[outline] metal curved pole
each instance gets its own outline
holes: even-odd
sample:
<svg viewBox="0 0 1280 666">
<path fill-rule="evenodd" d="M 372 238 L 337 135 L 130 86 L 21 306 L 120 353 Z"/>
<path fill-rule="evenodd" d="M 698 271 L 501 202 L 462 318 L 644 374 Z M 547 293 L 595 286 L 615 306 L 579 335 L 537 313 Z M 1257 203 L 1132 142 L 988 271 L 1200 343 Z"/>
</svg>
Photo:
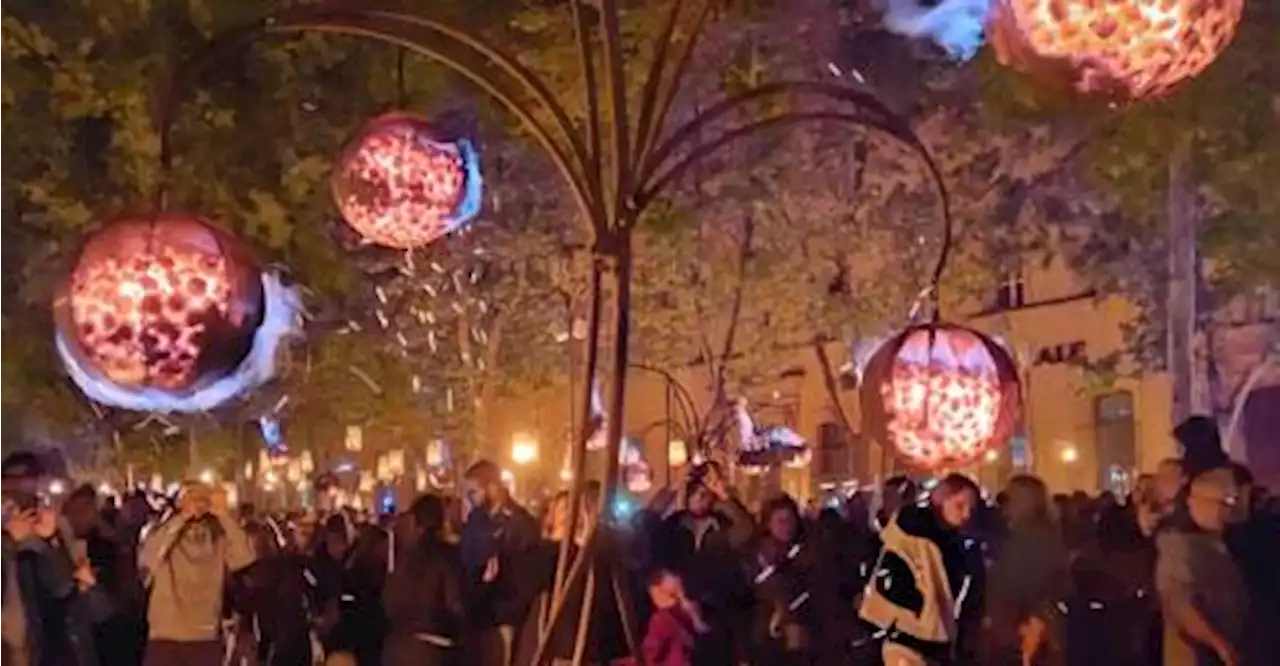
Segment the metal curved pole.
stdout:
<svg viewBox="0 0 1280 666">
<path fill-rule="evenodd" d="M 641 167 L 645 175 L 640 178 L 635 200 L 636 207 L 640 210 L 703 158 L 736 142 L 778 125 L 809 121 L 835 121 L 879 130 L 904 144 L 919 156 L 926 168 L 940 198 L 943 219 L 942 244 L 930 281 L 930 295 L 936 306 L 938 288 L 949 260 L 954 234 L 954 225 L 949 196 L 941 170 L 927 148 L 905 121 L 867 93 L 838 85 L 818 82 L 783 82 L 763 85 L 712 106 L 704 113 L 687 122 L 649 156 L 649 163 Z M 855 111 L 871 112 L 868 116 L 856 112 L 820 111 L 782 113 L 745 123 L 734 129 L 721 132 L 718 138 L 703 142 L 697 138 L 700 130 L 715 119 L 758 100 L 788 93 L 807 93 L 855 106 Z M 665 165 L 686 144 L 692 144 L 684 157 L 664 169 Z M 939 310 L 934 307 L 934 319 Z"/>
<path fill-rule="evenodd" d="M 696 403 L 686 387 L 669 372 L 650 365 L 638 363 L 629 363 L 627 367 L 656 374 L 664 380 L 667 386 L 673 389 L 678 399 L 677 401 L 681 409 L 685 422 L 685 430 L 698 429 L 700 420 L 697 416 Z"/>
<path fill-rule="evenodd" d="M 409 49 L 443 65 L 466 78 L 511 111 L 542 146 L 564 178 L 574 199 L 595 230 L 602 221 L 600 174 L 588 173 L 589 155 L 562 106 L 554 98 L 545 84 L 515 59 L 467 32 L 429 18 L 387 10 L 346 8 L 335 4 L 294 8 L 227 32 L 214 39 L 205 50 L 176 70 L 162 97 L 156 123 L 160 141 L 161 176 L 157 181 L 155 203 L 158 210 L 164 207 L 172 156 L 171 131 L 188 81 L 222 57 L 269 33 L 316 32 L 363 37 Z M 514 88 L 448 52 L 451 46 L 500 69 L 517 84 Z M 414 34 L 415 28 L 430 35 Z M 538 118 L 537 110 L 550 118 Z"/>
</svg>

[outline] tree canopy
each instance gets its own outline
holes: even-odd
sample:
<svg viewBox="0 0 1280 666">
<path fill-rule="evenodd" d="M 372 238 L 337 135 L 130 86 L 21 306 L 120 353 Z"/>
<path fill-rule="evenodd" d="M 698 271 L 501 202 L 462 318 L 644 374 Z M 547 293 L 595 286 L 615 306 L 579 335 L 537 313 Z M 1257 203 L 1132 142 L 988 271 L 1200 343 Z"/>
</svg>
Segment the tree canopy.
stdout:
<svg viewBox="0 0 1280 666">
<path fill-rule="evenodd" d="M 182 83 L 164 199 L 169 208 L 197 212 L 248 241 L 264 264 L 277 264 L 308 291 L 309 339 L 294 351 L 281 380 L 251 399 L 199 423 L 209 447 L 238 447 L 244 425 L 285 394 L 289 436 L 316 451 L 339 445 L 346 424 L 363 424 L 372 443 L 448 436 L 477 443 L 488 406 L 502 394 L 564 380 L 575 321 L 583 318 L 587 241 L 554 173 L 526 137 L 490 103 L 443 70 L 384 44 L 307 34 L 266 38 L 224 53 Z M 1221 288 L 1232 294 L 1277 279 L 1277 160 L 1273 92 L 1280 84 L 1266 41 L 1280 25 L 1274 3 L 1252 3 L 1238 39 L 1218 64 L 1169 99 L 1116 111 L 1047 99 L 1018 77 L 984 61 L 958 69 L 871 34 L 854 14 L 814 2 L 723 4 L 673 109 L 673 120 L 687 119 L 722 94 L 772 79 L 827 77 L 832 66 L 851 84 L 870 88 L 910 117 L 942 168 L 956 212 L 956 254 L 941 295 L 948 311 L 963 313 L 1002 274 L 1075 242 L 1077 262 L 1095 281 L 1118 275 L 1126 257 L 1158 257 L 1163 184 L 1173 135 L 1192 136 L 1206 214 L 1203 243 Z M 714 390 L 729 393 L 782 370 L 795 345 L 873 335 L 899 323 L 926 282 L 939 248 L 939 201 L 916 156 L 872 133 L 814 124 L 795 131 L 762 134 L 706 161 L 645 215 L 638 236 L 633 328 L 638 359 L 669 370 L 702 360 Z M 49 302 L 81 237 L 98 221 L 156 206 L 162 173 L 155 121 L 170 76 L 218 34 L 277 8 L 265 0 L 72 0 L 57 5 L 21 0 L 6 4 L 3 25 L 4 247 L 5 416 L 34 421 L 56 436 L 110 438 L 113 429 L 140 459 L 179 444 L 161 432 L 97 414 L 64 378 L 53 349 Z M 488 186 L 485 211 L 471 229 L 409 256 L 360 246 L 334 212 L 326 182 L 331 157 L 362 120 L 403 107 L 478 117 Z M 432 5 L 517 52 L 581 124 L 587 109 L 569 12 L 563 3 L 449 1 Z M 635 97 L 665 18 L 667 3 L 624 2 L 625 51 Z"/>
</svg>

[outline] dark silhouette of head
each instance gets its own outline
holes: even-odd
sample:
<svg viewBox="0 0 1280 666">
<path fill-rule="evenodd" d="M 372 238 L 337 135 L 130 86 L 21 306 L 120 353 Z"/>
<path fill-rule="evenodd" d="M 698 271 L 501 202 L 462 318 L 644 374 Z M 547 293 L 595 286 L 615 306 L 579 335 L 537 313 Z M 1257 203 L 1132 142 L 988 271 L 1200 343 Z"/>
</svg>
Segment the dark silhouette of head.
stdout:
<svg viewBox="0 0 1280 666">
<path fill-rule="evenodd" d="M 1173 434 L 1182 448 L 1184 473 L 1189 480 L 1206 471 L 1227 465 L 1230 460 L 1223 450 L 1217 423 L 1206 415 L 1192 415 L 1173 428 Z"/>
</svg>

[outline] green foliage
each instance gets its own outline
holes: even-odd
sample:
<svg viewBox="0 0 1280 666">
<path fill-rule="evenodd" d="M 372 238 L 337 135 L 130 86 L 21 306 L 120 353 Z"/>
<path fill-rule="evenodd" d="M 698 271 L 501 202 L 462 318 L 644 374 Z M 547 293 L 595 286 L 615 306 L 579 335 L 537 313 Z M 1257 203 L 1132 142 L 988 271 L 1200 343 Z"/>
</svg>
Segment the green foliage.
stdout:
<svg viewBox="0 0 1280 666">
<path fill-rule="evenodd" d="M 1280 236 L 1270 232 L 1280 208 L 1280 193 L 1274 185 L 1280 178 L 1280 132 L 1276 125 L 1274 91 L 1280 88 L 1280 62 L 1274 56 L 1274 37 L 1280 29 L 1280 8 L 1274 3 L 1250 2 L 1233 43 L 1204 74 L 1179 86 L 1169 97 L 1113 109 L 1055 92 L 1043 92 L 1037 84 L 996 65 L 990 56 L 981 65 L 984 110 L 991 121 L 1021 123 L 1068 117 L 1096 134 L 1086 150 L 1093 179 L 1117 200 L 1130 224 L 1121 233 L 1132 243 L 1150 244 L 1162 225 L 1152 223 L 1152 219 L 1163 219 L 1170 158 L 1182 137 L 1193 141 L 1193 158 L 1199 183 L 1210 204 L 1210 220 L 1203 228 L 1201 249 L 1210 260 L 1214 274 L 1227 295 L 1243 293 L 1256 286 L 1274 283 L 1280 276 Z"/>
<path fill-rule="evenodd" d="M 4 327 L 6 334 L 5 411 L 46 421 L 55 431 L 70 432 L 89 416 L 84 402 L 61 376 L 53 349 L 49 301 L 68 259 L 85 230 L 99 220 L 151 208 L 160 176 L 160 139 L 154 125 L 172 73 L 199 58 L 211 36 L 278 10 L 278 3 L 248 0 L 234 2 L 123 0 L 106 3 L 72 0 L 53 9 L 40 1 L 6 3 L 3 24 L 3 143 L 6 265 Z M 169 208 L 195 211 L 249 241 L 263 262 L 286 264 L 295 279 L 308 286 L 316 309 L 329 311 L 361 282 L 359 268 L 331 238 L 331 206 L 325 181 L 331 155 L 366 116 L 393 108 L 400 97 L 425 105 L 453 85 L 439 69 L 414 61 L 400 73 L 398 51 L 386 45 L 313 36 L 269 37 L 223 50 L 207 67 L 193 69 L 174 94 L 177 104 L 171 136 L 173 158 L 166 196 Z M 148 434 L 125 438 L 142 453 L 152 448 Z M 322 328 L 313 342 L 322 347 L 331 342 Z"/>
</svg>

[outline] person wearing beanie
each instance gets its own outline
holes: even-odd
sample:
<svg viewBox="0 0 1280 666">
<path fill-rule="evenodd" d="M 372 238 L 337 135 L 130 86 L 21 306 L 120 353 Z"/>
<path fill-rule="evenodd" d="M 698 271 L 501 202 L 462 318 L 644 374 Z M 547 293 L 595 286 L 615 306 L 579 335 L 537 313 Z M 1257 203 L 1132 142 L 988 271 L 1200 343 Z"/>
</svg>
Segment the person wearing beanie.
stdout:
<svg viewBox="0 0 1280 666">
<path fill-rule="evenodd" d="M 1229 459 L 1223 448 L 1217 424 L 1212 418 L 1202 415 L 1192 415 L 1173 428 L 1173 434 L 1182 449 L 1183 470 L 1187 480 L 1192 480 L 1204 472 L 1228 465 Z"/>
</svg>

